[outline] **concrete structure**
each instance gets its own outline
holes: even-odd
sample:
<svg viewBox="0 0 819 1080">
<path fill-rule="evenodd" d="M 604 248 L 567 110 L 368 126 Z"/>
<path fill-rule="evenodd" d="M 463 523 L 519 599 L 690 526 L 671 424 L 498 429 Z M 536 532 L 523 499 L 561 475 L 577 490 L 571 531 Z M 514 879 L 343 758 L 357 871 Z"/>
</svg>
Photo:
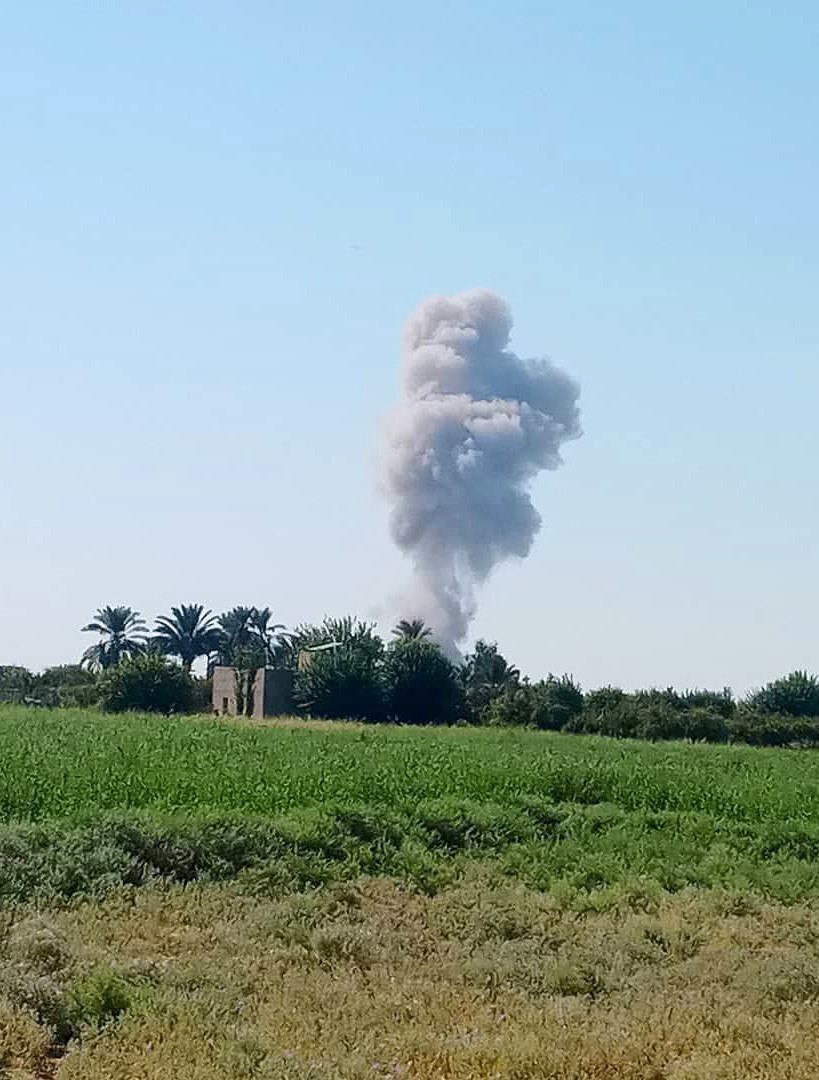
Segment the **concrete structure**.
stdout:
<svg viewBox="0 0 819 1080">
<path fill-rule="evenodd" d="M 292 673 L 286 670 L 273 668 L 262 668 L 257 671 L 254 681 L 252 717 L 257 718 L 288 714 L 293 712 L 292 689 Z M 212 703 L 214 712 L 223 715 L 237 715 L 236 684 L 236 673 L 234 667 L 218 666 L 213 671 Z"/>
</svg>

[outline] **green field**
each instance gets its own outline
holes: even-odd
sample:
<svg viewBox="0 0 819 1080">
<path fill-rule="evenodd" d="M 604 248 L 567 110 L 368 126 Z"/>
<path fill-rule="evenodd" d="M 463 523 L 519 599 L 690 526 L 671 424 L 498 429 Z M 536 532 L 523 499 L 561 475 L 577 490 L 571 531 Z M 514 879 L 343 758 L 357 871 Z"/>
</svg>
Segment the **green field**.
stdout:
<svg viewBox="0 0 819 1080">
<path fill-rule="evenodd" d="M 210 720 L 38 710 L 0 707 L 0 748 L 4 765 L 0 785 L 0 817 L 7 821 L 79 820 L 114 810 L 148 810 L 152 813 L 238 813 L 270 816 L 307 806 L 354 804 L 411 812 L 420 800 L 453 797 L 512 808 L 530 799 L 587 805 L 611 802 L 626 811 L 709 813 L 730 822 L 808 824 L 819 816 L 819 767 L 814 754 L 791 751 L 619 741 L 508 729 L 432 729 L 373 727 L 332 723 L 255 727 Z"/>
<path fill-rule="evenodd" d="M 393 874 L 429 888 L 458 872 L 459 861 L 477 856 L 498 860 L 504 871 L 540 888 L 595 892 L 614 886 L 675 889 L 691 884 L 749 889 L 784 900 L 813 896 L 819 888 L 819 763 L 813 753 L 675 744 L 648 744 L 510 730 L 368 728 L 341 724 L 250 727 L 216 721 L 7 709 L 0 711 L 0 822 L 0 894 L 24 900 L 28 894 L 69 894 L 108 880 L 226 878 L 266 868 L 322 881 L 364 872 Z"/>
<path fill-rule="evenodd" d="M 4 707 L 0 720 L 0 1077 L 119 1078 L 364 1078 L 566 1077 L 575 1080 L 717 1077 L 813 1077 L 819 1027 L 819 758 L 812 752 L 637 742 L 502 729 L 411 729 L 283 721 L 269 725 Z"/>
</svg>

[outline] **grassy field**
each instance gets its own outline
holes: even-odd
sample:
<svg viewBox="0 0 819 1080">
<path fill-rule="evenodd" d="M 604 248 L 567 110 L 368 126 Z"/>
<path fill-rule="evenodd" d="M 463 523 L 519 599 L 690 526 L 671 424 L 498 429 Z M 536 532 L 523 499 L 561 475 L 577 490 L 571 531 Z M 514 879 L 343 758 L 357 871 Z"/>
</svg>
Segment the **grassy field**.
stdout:
<svg viewBox="0 0 819 1080">
<path fill-rule="evenodd" d="M 415 730 L 285 722 L 263 727 L 217 721 L 39 711 L 0 708 L 0 1075 L 17 1078 L 308 1078 L 604 1078 L 815 1077 L 819 1042 L 819 760 L 811 752 L 624 742 L 508 730 Z"/>
</svg>

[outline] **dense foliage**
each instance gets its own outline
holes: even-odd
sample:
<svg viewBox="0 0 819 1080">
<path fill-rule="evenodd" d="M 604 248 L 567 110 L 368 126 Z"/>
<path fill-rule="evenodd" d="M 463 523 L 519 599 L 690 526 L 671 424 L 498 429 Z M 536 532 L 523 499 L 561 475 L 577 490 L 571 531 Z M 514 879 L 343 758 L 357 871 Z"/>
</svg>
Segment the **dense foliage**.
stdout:
<svg viewBox="0 0 819 1080">
<path fill-rule="evenodd" d="M 101 676 L 99 687 L 101 709 L 108 712 L 141 711 L 167 714 L 189 712 L 194 702 L 194 689 L 192 680 L 186 671 L 168 661 L 164 656 L 153 653 L 147 653 L 124 660 Z"/>
<path fill-rule="evenodd" d="M 461 698 L 456 669 L 433 642 L 419 635 L 397 637 L 387 648 L 384 669 L 384 677 L 387 711 L 389 718 L 403 724 L 453 724 L 459 719 Z"/>
<path fill-rule="evenodd" d="M 297 626 L 291 633 L 274 620 L 270 607 L 237 606 L 217 616 L 200 604 L 184 604 L 157 618 L 151 634 L 138 612 L 129 607 L 102 607 L 83 631 L 96 633 L 99 640 L 84 653 L 81 664 L 57 666 L 37 675 L 19 666 L 0 667 L 0 701 L 53 707 L 101 705 L 105 709 L 211 712 L 210 681 L 189 674 L 197 659 L 206 659 L 208 677 L 217 663 L 234 668 L 236 712 L 252 715 L 257 672 L 261 668 L 284 668 L 292 673 L 294 710 L 315 717 L 420 725 L 463 724 L 481 726 L 523 727 L 624 738 L 746 743 L 759 746 L 819 746 L 819 679 L 803 670 L 776 679 L 738 703 L 730 691 L 652 689 L 629 692 L 610 686 L 585 692 L 569 674 L 531 681 L 502 654 L 496 643 L 480 640 L 457 665 L 442 653 L 426 623 L 416 618 L 398 621 L 386 646 L 373 624 L 350 615 Z"/>
<path fill-rule="evenodd" d="M 784 677 L 769 683 L 750 697 L 748 704 L 755 711 L 766 714 L 779 714 L 791 717 L 819 717 L 819 679 L 803 671 L 796 671 Z"/>
<path fill-rule="evenodd" d="M 373 625 L 351 618 L 340 619 L 326 619 L 320 625 L 302 625 L 294 632 L 291 653 L 296 662 L 294 697 L 298 706 L 312 715 L 333 718 L 344 717 L 374 722 L 386 719 L 383 674 L 384 646 Z"/>
</svg>

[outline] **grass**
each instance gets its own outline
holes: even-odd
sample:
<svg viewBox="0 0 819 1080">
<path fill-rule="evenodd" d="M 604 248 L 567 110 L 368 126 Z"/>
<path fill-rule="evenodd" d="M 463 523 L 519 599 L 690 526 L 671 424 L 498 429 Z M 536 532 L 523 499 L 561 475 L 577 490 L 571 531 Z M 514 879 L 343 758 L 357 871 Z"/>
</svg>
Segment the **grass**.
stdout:
<svg viewBox="0 0 819 1080">
<path fill-rule="evenodd" d="M 817 933 L 816 909 L 743 901 L 733 894 L 690 892 L 580 917 L 548 895 L 476 872 L 434 898 L 408 892 L 392 881 L 371 879 L 263 900 L 237 893 L 233 886 L 152 887 L 47 913 L 17 908 L 0 938 L 0 1040 L 9 1076 L 24 1080 L 56 1075 L 59 1080 L 332 1080 L 395 1080 L 473 1080 L 479 1078 L 598 1080 L 810 1080 L 816 1075 L 819 978 L 814 961 Z M 69 1017 L 74 1037 L 55 1041 L 52 1017 Z"/>
<path fill-rule="evenodd" d="M 250 889 L 272 882 L 296 887 L 373 873 L 399 877 L 429 892 L 456 878 L 468 860 L 493 858 L 509 874 L 533 886 L 604 897 L 617 889 L 674 891 L 691 885 L 732 887 L 791 902 L 819 894 L 819 789 L 816 756 L 806 752 L 725 747 L 617 742 L 598 738 L 503 730 L 365 728 L 343 725 L 257 727 L 216 721 L 8 709 L 0 709 L 0 900 L 68 896 L 158 879 L 180 882 L 241 878 Z"/>
<path fill-rule="evenodd" d="M 819 978 L 814 960 L 819 936 L 819 759 L 812 752 L 608 741 L 600 738 L 505 730 L 419 730 L 289 721 L 268 725 L 4 708 L 0 712 L 0 1071 L 1 1080 L 171 1080 L 266 1080 L 548 1078 L 572 1080 L 809 1079 L 819 1054 Z"/>
<path fill-rule="evenodd" d="M 517 730 L 369 728 L 353 725 L 258 727 L 202 720 L 0 707 L 0 820 L 39 822 L 51 819 L 79 821 L 110 811 L 148 810 L 153 813 L 236 813 L 269 816 L 303 807 L 350 803 L 408 812 L 420 801 L 448 797 L 512 807 L 529 798 L 588 805 L 609 802 L 627 811 L 706 813 L 731 821 L 812 822 L 819 816 L 819 769 L 815 756 L 797 751 L 629 742 Z"/>
</svg>

